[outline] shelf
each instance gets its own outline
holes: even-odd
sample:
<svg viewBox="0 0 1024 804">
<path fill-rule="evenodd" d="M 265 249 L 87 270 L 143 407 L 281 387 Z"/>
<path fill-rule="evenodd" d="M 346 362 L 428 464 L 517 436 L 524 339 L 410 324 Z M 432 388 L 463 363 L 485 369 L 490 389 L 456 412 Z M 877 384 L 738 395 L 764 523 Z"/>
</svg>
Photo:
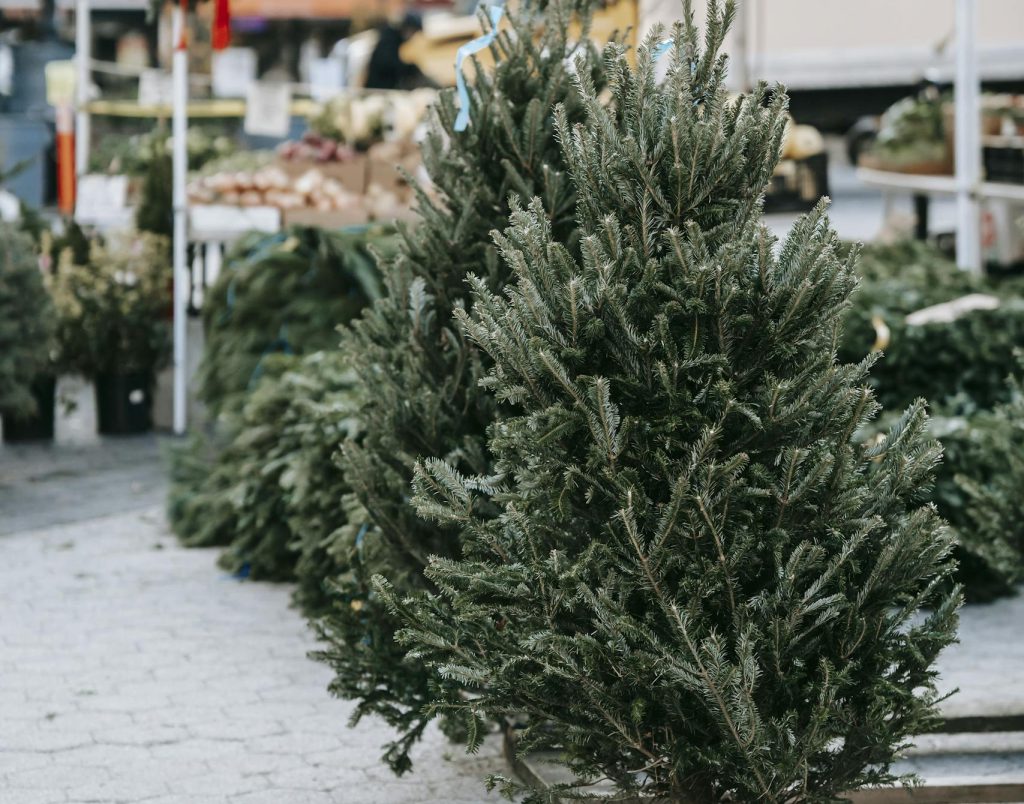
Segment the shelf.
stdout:
<svg viewBox="0 0 1024 804">
<path fill-rule="evenodd" d="M 866 185 L 885 190 L 898 190 L 920 195 L 955 195 L 958 191 L 956 177 L 950 176 L 906 174 L 869 168 L 859 168 L 856 174 L 858 179 Z M 1010 183 L 984 182 L 976 187 L 973 194 L 980 199 L 992 199 L 1024 203 L 1024 186 Z"/>
<path fill-rule="evenodd" d="M 170 118 L 172 114 L 171 104 L 141 105 L 135 100 L 96 100 L 87 104 L 85 110 L 91 115 L 128 118 Z M 191 118 L 216 118 L 245 117 L 245 99 L 216 99 L 189 102 L 187 114 Z M 308 99 L 297 99 L 292 101 L 290 113 L 294 116 L 313 116 L 321 109 L 320 104 Z"/>
</svg>

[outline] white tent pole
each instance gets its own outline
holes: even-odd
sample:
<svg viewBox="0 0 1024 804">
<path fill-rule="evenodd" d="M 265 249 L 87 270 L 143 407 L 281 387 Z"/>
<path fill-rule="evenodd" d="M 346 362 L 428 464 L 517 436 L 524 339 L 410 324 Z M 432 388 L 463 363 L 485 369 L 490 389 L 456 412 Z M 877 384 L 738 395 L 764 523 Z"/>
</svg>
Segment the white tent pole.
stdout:
<svg viewBox="0 0 1024 804">
<path fill-rule="evenodd" d="M 187 263 L 187 197 L 186 193 L 187 153 L 188 58 L 186 24 L 183 7 L 179 4 L 175 6 L 173 30 L 173 114 L 172 118 L 173 160 L 173 342 L 173 430 L 175 434 L 184 434 L 186 426 L 187 392 L 186 359 L 186 302 L 189 291 L 189 273 Z"/>
<path fill-rule="evenodd" d="M 732 68 L 734 80 L 737 84 L 740 91 L 745 93 L 750 91 L 753 85 L 750 54 L 751 18 L 753 7 L 753 2 L 743 2 L 738 6 L 733 27 L 733 34 L 734 38 Z"/>
<path fill-rule="evenodd" d="M 954 91 L 955 99 L 955 164 L 957 191 L 957 221 L 956 256 L 958 267 L 979 273 L 982 269 L 980 234 L 980 208 L 976 194 L 980 181 L 980 126 L 979 87 L 976 53 L 977 8 L 975 0 L 956 0 L 956 71 Z"/>
<path fill-rule="evenodd" d="M 87 107 L 89 100 L 91 49 L 91 17 L 89 0 L 76 0 L 75 33 L 76 92 L 75 149 L 75 169 L 77 177 L 87 173 L 90 147 L 91 122 Z"/>
</svg>

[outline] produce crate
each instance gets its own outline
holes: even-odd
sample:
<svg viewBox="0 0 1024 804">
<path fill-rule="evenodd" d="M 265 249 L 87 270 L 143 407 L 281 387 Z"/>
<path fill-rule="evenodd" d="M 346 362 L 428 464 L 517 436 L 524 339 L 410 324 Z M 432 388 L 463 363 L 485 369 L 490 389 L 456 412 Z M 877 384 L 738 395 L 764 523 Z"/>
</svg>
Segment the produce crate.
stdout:
<svg viewBox="0 0 1024 804">
<path fill-rule="evenodd" d="M 781 161 L 766 191 L 765 212 L 809 211 L 823 195 L 828 195 L 828 157 L 825 151 L 799 160 L 789 159 Z"/>
<path fill-rule="evenodd" d="M 321 173 L 325 178 L 337 180 L 347 190 L 356 194 L 361 194 L 365 192 L 367 186 L 368 170 L 368 161 L 365 155 L 359 154 L 345 161 L 317 162 L 305 160 L 290 160 L 280 159 L 275 163 L 292 178 L 297 178 L 311 170 L 315 170 Z"/>
<path fill-rule="evenodd" d="M 400 168 L 411 175 L 415 174 L 421 162 L 421 157 L 417 148 L 410 143 L 383 143 L 372 147 L 368 153 L 367 187 L 375 186 L 384 191 L 393 192 L 404 192 L 408 186 Z"/>
</svg>

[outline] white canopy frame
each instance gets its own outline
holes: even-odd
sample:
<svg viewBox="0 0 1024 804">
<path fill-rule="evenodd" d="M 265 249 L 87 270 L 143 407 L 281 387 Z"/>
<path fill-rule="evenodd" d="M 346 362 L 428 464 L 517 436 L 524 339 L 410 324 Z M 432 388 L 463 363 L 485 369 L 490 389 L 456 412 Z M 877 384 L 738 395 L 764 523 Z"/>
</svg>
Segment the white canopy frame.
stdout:
<svg viewBox="0 0 1024 804">
<path fill-rule="evenodd" d="M 188 230 L 188 213 L 186 184 L 188 165 L 186 140 L 188 105 L 188 40 L 184 8 L 179 0 L 174 8 L 172 77 L 173 95 L 172 132 L 173 136 L 173 319 L 173 406 L 172 429 L 175 434 L 184 434 L 187 426 L 187 344 L 186 340 L 187 304 L 190 277 L 187 262 Z M 92 3 L 88 0 L 76 0 L 75 8 L 76 14 L 76 175 L 86 174 L 91 143 L 91 124 L 88 106 L 89 102 L 91 51 L 91 17 Z"/>
<path fill-rule="evenodd" d="M 955 117 L 957 206 L 957 262 L 962 269 L 981 272 L 980 209 L 981 177 L 979 81 L 976 50 L 977 0 L 956 0 L 956 44 Z M 173 92 L 173 207 L 174 211 L 173 276 L 174 311 L 173 316 L 173 432 L 183 435 L 187 426 L 186 326 L 189 273 L 187 264 L 188 216 L 186 181 L 188 166 L 186 140 L 188 121 L 188 59 L 186 21 L 183 6 L 177 0 L 174 17 Z M 80 176 L 86 172 L 90 145 L 89 95 L 91 51 L 91 0 L 76 0 L 76 172 Z M 746 16 L 739 20 L 741 31 L 737 39 L 744 52 L 737 54 L 745 82 L 751 58 Z"/>
<path fill-rule="evenodd" d="M 982 271 L 980 190 L 981 186 L 980 108 L 980 85 L 976 53 L 977 0 L 956 0 L 955 15 L 956 49 L 956 68 L 954 88 L 955 120 L 955 177 L 957 189 L 957 219 L 956 260 L 959 268 L 978 273 Z"/>
</svg>

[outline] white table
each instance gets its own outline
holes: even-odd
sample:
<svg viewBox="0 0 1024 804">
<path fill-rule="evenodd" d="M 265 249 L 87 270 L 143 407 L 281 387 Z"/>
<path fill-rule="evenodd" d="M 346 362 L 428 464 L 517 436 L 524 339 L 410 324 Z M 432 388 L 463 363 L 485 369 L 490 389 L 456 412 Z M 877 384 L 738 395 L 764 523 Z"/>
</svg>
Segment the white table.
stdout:
<svg viewBox="0 0 1024 804">
<path fill-rule="evenodd" d="M 888 218 L 888 206 L 892 195 L 897 192 L 905 192 L 912 195 L 917 219 L 914 235 L 919 239 L 926 239 L 928 234 L 928 207 L 931 196 L 955 196 L 958 191 L 956 178 L 951 175 L 917 175 L 867 168 L 859 168 L 856 174 L 858 179 L 867 186 L 879 188 L 885 193 L 886 203 L 885 213 Z M 1024 204 L 1024 185 L 990 182 L 981 182 L 975 186 L 971 193 L 976 200 L 1001 201 L 1015 206 Z"/>
</svg>

